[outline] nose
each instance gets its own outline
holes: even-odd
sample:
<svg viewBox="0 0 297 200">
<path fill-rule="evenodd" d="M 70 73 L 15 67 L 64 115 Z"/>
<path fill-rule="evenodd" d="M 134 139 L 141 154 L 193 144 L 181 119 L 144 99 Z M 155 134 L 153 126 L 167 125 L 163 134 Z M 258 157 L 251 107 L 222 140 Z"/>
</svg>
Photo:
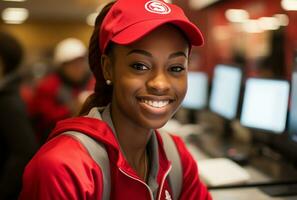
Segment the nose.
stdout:
<svg viewBox="0 0 297 200">
<path fill-rule="evenodd" d="M 147 86 L 150 93 L 157 95 L 161 95 L 165 94 L 169 91 L 170 87 L 170 83 L 169 78 L 166 74 L 166 73 L 162 71 L 163 72 L 157 72 L 153 74 L 147 82 Z"/>
</svg>

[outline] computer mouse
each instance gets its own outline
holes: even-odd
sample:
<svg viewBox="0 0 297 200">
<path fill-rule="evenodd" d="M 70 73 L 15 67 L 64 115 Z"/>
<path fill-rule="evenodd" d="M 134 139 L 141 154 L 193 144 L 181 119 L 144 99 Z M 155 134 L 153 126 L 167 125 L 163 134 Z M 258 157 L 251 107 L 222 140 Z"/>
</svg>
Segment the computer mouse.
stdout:
<svg viewBox="0 0 297 200">
<path fill-rule="evenodd" d="M 226 157 L 232 160 L 240 165 L 244 165 L 248 164 L 249 158 L 248 154 L 243 152 L 241 152 L 238 150 L 234 148 L 229 148 L 231 149 L 228 149 L 226 153 Z"/>
</svg>

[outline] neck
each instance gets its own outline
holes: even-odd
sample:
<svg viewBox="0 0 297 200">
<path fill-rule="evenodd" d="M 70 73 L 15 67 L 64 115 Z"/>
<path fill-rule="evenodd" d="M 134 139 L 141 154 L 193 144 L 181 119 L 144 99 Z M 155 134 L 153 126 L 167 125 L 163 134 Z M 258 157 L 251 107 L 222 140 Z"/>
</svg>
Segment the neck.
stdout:
<svg viewBox="0 0 297 200">
<path fill-rule="evenodd" d="M 147 144 L 151 136 L 151 129 L 145 129 L 135 125 L 135 124 L 128 120 L 124 117 L 119 116 L 112 111 L 116 110 L 111 108 L 111 116 L 120 146 L 128 162 L 132 167 L 137 172 L 139 176 L 143 178 L 146 176 L 147 172 L 148 158 L 147 154 L 146 149 Z"/>
</svg>

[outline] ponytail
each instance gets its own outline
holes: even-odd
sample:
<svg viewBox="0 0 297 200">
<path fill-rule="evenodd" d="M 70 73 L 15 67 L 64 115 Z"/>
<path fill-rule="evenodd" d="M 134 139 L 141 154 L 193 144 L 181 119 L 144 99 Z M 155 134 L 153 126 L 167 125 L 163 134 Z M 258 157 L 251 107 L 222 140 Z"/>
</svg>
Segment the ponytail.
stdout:
<svg viewBox="0 0 297 200">
<path fill-rule="evenodd" d="M 110 3 L 105 6 L 97 17 L 95 23 L 94 29 L 89 43 L 89 52 L 88 59 L 90 68 L 94 76 L 96 81 L 95 86 L 94 93 L 89 96 L 86 100 L 81 109 L 79 113 L 79 115 L 83 115 L 87 114 L 90 110 L 91 108 L 96 107 L 100 107 L 105 106 L 109 103 L 111 102 L 112 92 L 112 86 L 106 84 L 101 66 L 101 59 L 102 53 L 100 52 L 99 43 L 99 36 L 101 25 L 105 17 L 110 9 L 114 3 L 113 1 L 112 3 Z M 106 53 L 107 53 L 107 55 L 111 48 L 107 48 Z"/>
</svg>

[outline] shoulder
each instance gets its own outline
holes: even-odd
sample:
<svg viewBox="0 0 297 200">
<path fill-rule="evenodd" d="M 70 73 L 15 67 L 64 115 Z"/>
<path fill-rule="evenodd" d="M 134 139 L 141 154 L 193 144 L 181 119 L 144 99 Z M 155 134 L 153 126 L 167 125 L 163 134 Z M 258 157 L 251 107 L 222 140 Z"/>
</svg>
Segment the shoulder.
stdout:
<svg viewBox="0 0 297 200">
<path fill-rule="evenodd" d="M 101 191 L 102 179 L 101 171 L 99 170 L 99 166 L 92 160 L 82 145 L 73 138 L 66 135 L 61 135 L 49 141 L 43 146 L 40 149 L 26 167 L 23 177 L 23 185 L 21 199 L 86 199 L 86 196 L 90 197 L 94 197 L 97 193 Z"/>
<path fill-rule="evenodd" d="M 53 74 L 50 74 L 45 77 L 39 82 L 37 87 L 38 87 L 39 90 L 53 90 L 53 87 L 57 87 L 61 84 L 61 80 L 59 76 L 57 74 L 51 73 Z"/>
<path fill-rule="evenodd" d="M 192 167 L 195 170 L 197 170 L 197 163 L 188 149 L 183 139 L 178 136 L 175 135 L 171 135 L 171 136 L 173 140 L 174 141 L 179 153 L 182 163 L 183 167 L 186 168 Z"/>
<path fill-rule="evenodd" d="M 98 167 L 89 155 L 85 148 L 77 141 L 73 138 L 69 136 L 65 135 L 61 135 L 55 137 L 44 144 L 29 163 L 26 168 L 26 173 L 30 176 L 33 174 L 37 175 L 41 179 L 51 179 L 55 177 L 66 176 L 71 176 L 72 179 L 79 179 L 83 178 L 83 174 L 91 171 L 94 169 L 98 169 Z M 45 168 L 47 173 L 44 173 Z"/>
<path fill-rule="evenodd" d="M 189 173 L 189 171 L 197 173 L 198 171 L 196 162 L 189 151 L 188 150 L 184 142 L 179 136 L 165 132 L 160 134 L 168 134 L 171 138 L 173 141 L 177 150 L 178 155 L 176 156 L 179 156 L 183 170 L 183 174 L 185 174 Z M 169 148 L 167 147 L 163 146 L 165 147 L 163 148 Z M 169 147 L 172 148 L 174 147 Z"/>
<path fill-rule="evenodd" d="M 42 146 L 39 151 L 36 155 L 36 159 L 37 159 L 44 162 L 50 162 L 53 164 L 57 164 L 61 163 L 65 164 L 69 163 L 70 164 L 74 164 L 75 161 L 90 161 L 91 159 L 88 154 L 87 150 L 85 148 L 82 144 L 72 137 L 67 135 L 57 135 Z"/>
<path fill-rule="evenodd" d="M 187 156 L 187 158 L 194 160 L 194 157 L 193 159 L 192 155 L 188 149 L 188 147 L 184 139 L 179 136 L 173 135 L 172 136 L 172 137 L 178 149 L 178 150 L 182 157 Z M 188 157 L 189 155 L 190 157 L 190 158 Z"/>
<path fill-rule="evenodd" d="M 184 173 L 188 170 L 190 169 L 195 171 L 196 170 L 197 172 L 197 167 L 196 162 L 188 150 L 183 140 L 178 136 L 164 131 L 160 132 L 158 131 L 157 137 L 160 142 L 161 140 L 163 144 L 161 145 L 163 146 L 165 151 L 169 152 L 173 152 L 176 150 L 171 150 L 167 148 L 176 148 L 178 155 L 176 156 L 179 156 L 183 170 Z M 166 133 L 168 138 L 169 136 L 172 140 L 174 144 L 174 146 L 170 145 L 168 145 L 168 142 L 165 142 L 165 145 L 163 139 L 167 139 L 164 136 Z"/>
<path fill-rule="evenodd" d="M 199 177 L 197 162 L 191 155 L 182 139 L 180 137 L 175 135 L 171 135 L 175 143 L 179 153 L 182 165 L 183 171 L 183 187 L 182 192 L 181 199 L 204 199 L 211 200 L 211 197 L 206 187 L 205 186 L 201 181 Z"/>
<path fill-rule="evenodd" d="M 172 139 L 176 147 L 178 152 L 181 159 L 181 160 L 186 159 L 192 159 L 191 155 L 187 149 L 187 148 L 184 142 L 179 136 L 166 132 L 160 134 L 168 134 L 171 139 Z"/>
</svg>

